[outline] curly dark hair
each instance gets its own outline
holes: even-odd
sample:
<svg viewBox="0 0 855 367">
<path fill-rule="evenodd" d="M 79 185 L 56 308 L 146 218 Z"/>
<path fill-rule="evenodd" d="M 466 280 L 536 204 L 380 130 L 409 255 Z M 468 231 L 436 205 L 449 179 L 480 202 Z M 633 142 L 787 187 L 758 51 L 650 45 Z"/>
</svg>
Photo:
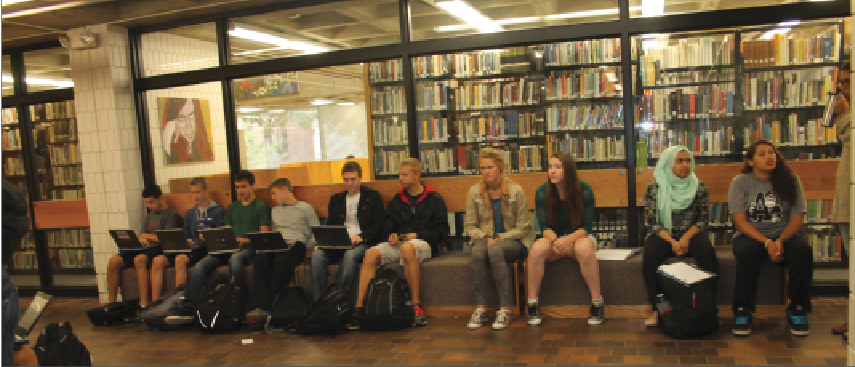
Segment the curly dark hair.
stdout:
<svg viewBox="0 0 855 367">
<path fill-rule="evenodd" d="M 749 147 L 745 155 L 745 164 L 742 170 L 743 174 L 753 173 L 753 167 L 749 165 L 749 161 L 752 160 L 760 145 L 766 145 L 771 147 L 776 156 L 776 165 L 771 175 L 771 180 L 774 194 L 783 201 L 791 204 L 795 203 L 798 198 L 797 180 L 795 175 L 787 164 L 785 159 L 777 148 L 771 142 L 764 140 L 758 140 Z"/>
</svg>

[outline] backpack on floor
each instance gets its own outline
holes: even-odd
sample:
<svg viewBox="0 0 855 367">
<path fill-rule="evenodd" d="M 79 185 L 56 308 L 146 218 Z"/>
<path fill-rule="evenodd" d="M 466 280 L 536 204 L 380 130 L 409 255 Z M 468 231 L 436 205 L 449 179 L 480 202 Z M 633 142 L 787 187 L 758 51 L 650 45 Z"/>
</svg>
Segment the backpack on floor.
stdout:
<svg viewBox="0 0 855 367">
<path fill-rule="evenodd" d="M 697 282 L 688 286 L 684 285 L 679 282 L 657 272 L 657 279 L 665 299 L 670 303 L 670 309 L 663 314 L 660 309 L 658 325 L 660 329 L 664 334 L 676 339 L 686 339 L 693 338 L 716 332 L 719 326 L 718 317 L 717 297 L 714 288 L 716 277 Z"/>
<path fill-rule="evenodd" d="M 287 286 L 278 291 L 274 297 L 273 302 L 268 313 L 265 325 L 265 330 L 270 331 L 277 331 L 282 330 L 299 320 L 312 308 L 312 299 L 302 286 Z"/>
<path fill-rule="evenodd" d="M 46 326 L 37 339 L 33 349 L 38 360 L 39 366 L 91 366 L 92 361 L 89 351 L 73 332 L 71 325 L 68 321 L 61 323 L 52 323 Z"/>
<path fill-rule="evenodd" d="M 364 302 L 364 314 L 360 318 L 360 329 L 369 330 L 395 330 L 412 326 L 415 316 L 412 308 L 410 288 L 406 280 L 391 269 L 387 268 L 369 282 Z"/>
<path fill-rule="evenodd" d="M 301 318 L 289 327 L 289 331 L 302 335 L 325 335 L 330 334 L 334 335 L 345 329 L 352 315 L 354 307 L 350 294 L 347 288 L 342 287 L 338 284 L 334 283 L 328 289 L 327 293 L 322 296 L 314 306 Z"/>
<path fill-rule="evenodd" d="M 95 326 L 108 326 L 112 325 L 133 323 L 137 319 L 138 313 L 142 310 L 137 299 L 131 299 L 125 301 L 115 302 L 91 309 L 86 312 L 89 319 Z"/>
<path fill-rule="evenodd" d="M 186 286 L 182 285 L 176 288 L 172 291 L 162 296 L 148 305 L 145 309 L 141 311 L 139 317 L 144 323 L 150 327 L 165 331 L 175 330 L 178 326 L 174 325 L 170 325 L 165 322 L 166 318 L 170 316 L 177 315 L 182 303 L 182 300 Z"/>
<path fill-rule="evenodd" d="M 198 296 L 196 320 L 200 331 L 213 333 L 238 331 L 242 325 L 245 313 L 246 291 L 243 285 L 230 275 L 220 274 L 213 285 L 204 287 Z"/>
</svg>

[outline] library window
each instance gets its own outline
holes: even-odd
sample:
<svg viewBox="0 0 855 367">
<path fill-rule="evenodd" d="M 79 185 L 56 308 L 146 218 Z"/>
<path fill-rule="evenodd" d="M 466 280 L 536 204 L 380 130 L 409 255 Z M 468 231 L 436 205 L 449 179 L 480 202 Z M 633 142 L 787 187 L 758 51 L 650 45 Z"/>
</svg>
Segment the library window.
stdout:
<svg viewBox="0 0 855 367">
<path fill-rule="evenodd" d="M 619 19 L 618 0 L 578 1 L 539 0 L 529 1 L 516 0 L 504 1 L 467 0 L 441 0 L 437 1 L 411 1 L 411 32 L 413 40 L 421 40 L 453 37 L 481 33 L 492 33 L 533 28 L 615 20 Z"/>
<path fill-rule="evenodd" d="M 666 15 L 692 13 L 753 7 L 773 6 L 796 2 L 819 1 L 824 1 L 822 0 L 760 0 L 747 2 L 745 1 L 691 1 L 669 0 L 629 0 L 630 10 L 630 17 L 652 17 Z"/>
<path fill-rule="evenodd" d="M 279 11 L 231 19 L 228 32 L 231 57 L 231 63 L 237 64 L 270 59 L 389 44 L 401 42 L 398 0 L 380 0 L 378 1 L 342 1 L 326 4 Z"/>
<path fill-rule="evenodd" d="M 69 54 L 69 50 L 62 47 L 32 51 L 23 53 L 25 73 L 24 82 L 28 93 L 49 90 L 68 88 L 72 88 L 74 84 L 71 77 L 71 71 Z"/>
<path fill-rule="evenodd" d="M 149 123 L 156 182 L 165 193 L 189 192 L 189 182 L 193 177 L 204 176 L 209 178 L 210 190 L 230 191 L 228 155 L 226 144 L 222 89 L 219 81 L 152 91 L 146 92 L 146 105 L 148 109 Z"/>
<path fill-rule="evenodd" d="M 276 171 L 271 176 L 287 176 L 296 184 L 313 184 L 341 182 L 339 170 L 346 160 L 356 160 L 368 169 L 368 128 L 366 104 L 365 80 L 369 73 L 369 67 L 361 63 L 331 67 L 273 74 L 233 81 L 233 93 L 235 100 L 242 168 L 257 171 Z M 270 175 L 256 175 L 263 178 Z"/>
<path fill-rule="evenodd" d="M 38 200 L 80 199 L 85 197 L 84 185 L 80 149 L 78 141 L 78 132 L 74 101 L 59 102 L 39 104 L 29 106 L 29 117 L 34 141 L 35 155 L 37 195 Z"/>
<path fill-rule="evenodd" d="M 13 77 L 11 71 L 11 59 L 10 55 L 2 55 L 2 71 L 3 69 L 2 78 L 2 96 L 9 96 L 14 94 L 13 81 Z"/>
<path fill-rule="evenodd" d="M 218 48 L 215 23 L 204 23 L 194 25 L 174 28 L 162 31 L 142 34 L 140 40 L 140 54 L 142 65 L 142 76 L 147 77 L 159 75 L 211 68 L 219 66 Z"/>
</svg>

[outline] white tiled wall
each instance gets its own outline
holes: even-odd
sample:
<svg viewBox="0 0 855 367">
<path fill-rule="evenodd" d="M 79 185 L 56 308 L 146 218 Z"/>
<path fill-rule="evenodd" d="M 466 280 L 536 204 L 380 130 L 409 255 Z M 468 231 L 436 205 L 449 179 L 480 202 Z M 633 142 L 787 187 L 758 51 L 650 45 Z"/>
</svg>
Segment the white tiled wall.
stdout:
<svg viewBox="0 0 855 367">
<path fill-rule="evenodd" d="M 855 160 L 851 161 L 851 173 L 850 182 L 851 186 L 850 197 L 850 238 L 842 240 L 850 242 L 850 250 L 855 249 L 855 241 L 852 232 L 855 228 L 852 224 L 852 220 L 855 219 L 855 206 L 851 205 L 851 198 L 855 197 L 855 168 Z M 855 325 L 855 305 L 853 293 L 853 289 L 855 277 L 855 256 L 850 256 L 850 262 L 849 266 L 850 278 L 849 287 L 850 291 L 849 304 L 849 325 Z M 851 366 L 855 365 L 855 344 L 853 344 L 853 338 L 848 338 L 847 366 Z M 850 129 L 850 148 L 853 135 L 855 128 Z M 850 21 L 850 35 L 855 27 Z M 850 61 L 855 60 L 855 55 L 850 55 Z M 855 89 L 855 85 L 849 87 Z M 855 0 L 853 0 L 853 5 L 855 5 Z"/>
<path fill-rule="evenodd" d="M 166 33 L 159 32 L 142 35 L 141 40 L 141 52 L 144 76 L 150 76 L 209 68 L 218 66 L 218 49 L 216 43 L 203 41 Z"/>
</svg>

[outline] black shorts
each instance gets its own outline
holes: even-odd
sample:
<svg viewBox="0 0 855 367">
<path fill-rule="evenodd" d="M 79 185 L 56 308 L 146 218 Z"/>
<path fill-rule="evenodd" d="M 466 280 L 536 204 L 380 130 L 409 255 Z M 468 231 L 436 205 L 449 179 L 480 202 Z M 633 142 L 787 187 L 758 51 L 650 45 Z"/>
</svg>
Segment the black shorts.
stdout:
<svg viewBox="0 0 855 367">
<path fill-rule="evenodd" d="M 152 260 L 157 256 L 162 254 L 162 247 L 158 245 L 148 247 L 142 250 L 122 250 L 119 255 L 122 257 L 125 269 L 134 267 L 134 260 L 136 256 L 142 254 L 147 256 L 147 262 L 146 267 L 151 269 Z"/>
<path fill-rule="evenodd" d="M 187 255 L 189 259 L 187 267 L 192 267 L 207 255 L 207 251 L 206 247 L 200 247 L 193 250 L 189 252 L 175 253 L 164 253 L 163 256 L 165 256 L 169 262 L 169 266 L 175 266 L 175 260 L 177 256 L 183 254 Z"/>
</svg>

